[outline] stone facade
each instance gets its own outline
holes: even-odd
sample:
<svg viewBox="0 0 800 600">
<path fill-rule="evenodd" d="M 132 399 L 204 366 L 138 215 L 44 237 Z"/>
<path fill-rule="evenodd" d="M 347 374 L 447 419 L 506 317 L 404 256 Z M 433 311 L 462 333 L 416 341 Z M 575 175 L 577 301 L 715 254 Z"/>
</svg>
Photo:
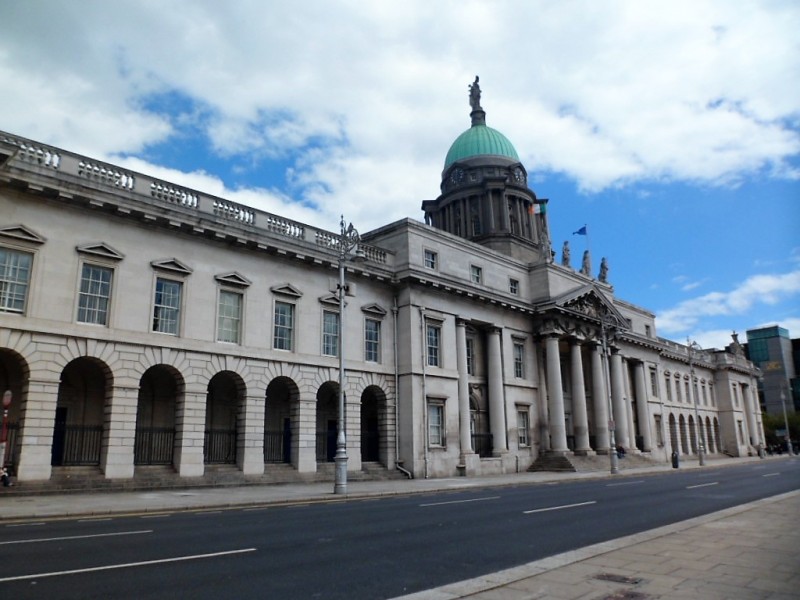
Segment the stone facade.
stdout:
<svg viewBox="0 0 800 600">
<path fill-rule="evenodd" d="M 261 474 L 282 462 L 303 475 L 332 460 L 338 414 L 338 283 L 339 235 L 9 134 L 0 133 L 0 387 L 13 391 L 7 459 L 21 480 L 47 480 L 56 468 L 93 464 L 109 478 L 135 478 L 139 465 L 170 464 L 181 477 L 201 476 L 209 464 L 233 464 L 245 474 Z M 347 290 L 343 332 L 348 470 L 359 471 L 364 463 L 378 463 L 390 471 L 400 466 L 418 478 L 497 473 L 527 469 L 541 454 L 588 454 L 609 452 L 609 420 L 614 422 L 617 445 L 666 461 L 672 452 L 693 455 L 701 442 L 708 452 L 740 455 L 756 451 L 764 439 L 755 394 L 757 370 L 743 356 L 730 351 L 695 351 L 657 336 L 653 313 L 615 298 L 611 284 L 554 261 L 547 233 L 547 217 L 534 209 L 543 203 L 523 183 L 524 170 L 510 159 L 472 158 L 450 165 L 443 175 L 442 198 L 425 202 L 427 224 L 405 219 L 363 234 L 361 248 L 367 261 L 347 264 Z M 488 177 L 492 168 L 507 170 L 463 195 L 452 185 L 454 168 Z M 481 235 L 474 236 L 464 212 L 472 204 L 481 208 Z"/>
</svg>

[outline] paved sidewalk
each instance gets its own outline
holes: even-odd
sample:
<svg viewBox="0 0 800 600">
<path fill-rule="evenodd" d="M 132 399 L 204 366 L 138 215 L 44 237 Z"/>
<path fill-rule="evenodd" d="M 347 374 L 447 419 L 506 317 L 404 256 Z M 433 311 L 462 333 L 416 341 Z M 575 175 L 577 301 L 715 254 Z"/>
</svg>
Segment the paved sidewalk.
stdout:
<svg viewBox="0 0 800 600">
<path fill-rule="evenodd" d="M 800 511 L 800 490 L 600 544 L 478 578 L 407 596 L 406 600 L 451 600 L 468 597 L 477 600 L 564 599 L 611 600 L 698 599 L 800 599 L 800 530 L 796 524 Z M 153 491 L 75 493 L 48 495 L 4 495 L 0 487 L 0 523 L 80 516 L 149 513 L 216 508 L 343 501 L 357 498 L 430 493 L 442 491 L 558 482 L 612 477 L 606 471 L 572 473 L 519 473 L 492 477 L 349 482 L 347 495 L 333 495 L 333 483 L 262 485 Z M 800 459 L 783 457 L 707 460 L 706 470 L 750 462 L 763 464 Z M 673 471 L 668 465 L 626 468 L 624 464 L 620 474 L 613 477 L 640 476 Z M 699 468 L 697 463 L 685 461 L 680 470 Z"/>
<path fill-rule="evenodd" d="M 466 598 L 473 600 L 542 600 L 547 599 L 598 600 L 797 600 L 800 596 L 800 534 L 796 525 L 800 511 L 800 491 L 795 491 L 638 534 L 591 546 L 485 576 L 402 597 L 402 600 L 452 600 Z"/>
</svg>

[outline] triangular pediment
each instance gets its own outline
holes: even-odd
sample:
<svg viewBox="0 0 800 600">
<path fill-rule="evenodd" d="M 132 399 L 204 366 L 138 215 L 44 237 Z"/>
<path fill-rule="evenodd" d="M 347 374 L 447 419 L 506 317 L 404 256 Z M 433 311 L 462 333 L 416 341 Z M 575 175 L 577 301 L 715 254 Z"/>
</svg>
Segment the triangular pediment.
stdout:
<svg viewBox="0 0 800 600">
<path fill-rule="evenodd" d="M 122 260 L 124 255 L 105 242 L 93 242 L 91 243 L 83 244 L 76 247 L 76 251 L 82 254 L 86 254 L 96 257 L 113 260 Z"/>
<path fill-rule="evenodd" d="M 387 311 L 377 303 L 371 303 L 361 307 L 361 311 L 374 317 L 382 318 L 387 315 Z"/>
<path fill-rule="evenodd" d="M 192 273 L 192 269 L 187 266 L 176 258 L 167 258 L 169 259 L 156 260 L 151 262 L 151 266 L 155 269 L 183 275 L 188 275 Z"/>
<path fill-rule="evenodd" d="M 629 326 L 628 321 L 605 295 L 593 284 L 589 284 L 575 289 L 555 299 L 553 303 L 556 307 L 593 319 L 610 318 L 614 327 L 627 329 Z"/>
<path fill-rule="evenodd" d="M 339 307 L 339 299 L 336 295 L 332 294 L 328 294 L 320 297 L 319 300 L 320 303 L 325 304 L 331 306 Z"/>
<path fill-rule="evenodd" d="M 273 293 L 291 297 L 298 298 L 302 296 L 302 292 L 294 286 L 289 283 L 283 283 L 273 286 L 270 288 Z"/>
<path fill-rule="evenodd" d="M 0 237 L 36 244 L 43 244 L 46 240 L 46 239 L 31 229 L 20 224 L 0 227 Z"/>
<path fill-rule="evenodd" d="M 218 282 L 239 287 L 246 287 L 250 286 L 252 282 L 238 272 L 231 272 L 229 273 L 215 275 L 215 278 Z"/>
</svg>

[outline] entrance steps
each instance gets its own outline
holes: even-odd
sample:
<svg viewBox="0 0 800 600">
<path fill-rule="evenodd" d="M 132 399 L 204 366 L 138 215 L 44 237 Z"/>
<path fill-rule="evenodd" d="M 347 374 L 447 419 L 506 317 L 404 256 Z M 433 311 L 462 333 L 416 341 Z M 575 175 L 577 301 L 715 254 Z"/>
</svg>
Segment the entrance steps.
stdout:
<svg viewBox="0 0 800 600">
<path fill-rule="evenodd" d="M 608 455 L 575 455 L 569 452 L 566 456 L 554 455 L 547 453 L 538 457 L 536 461 L 527 470 L 533 472 L 539 471 L 556 472 L 597 472 L 610 470 L 610 460 Z M 617 460 L 619 469 L 653 466 L 663 464 L 650 458 L 649 453 L 627 452 L 624 457 Z"/>
</svg>

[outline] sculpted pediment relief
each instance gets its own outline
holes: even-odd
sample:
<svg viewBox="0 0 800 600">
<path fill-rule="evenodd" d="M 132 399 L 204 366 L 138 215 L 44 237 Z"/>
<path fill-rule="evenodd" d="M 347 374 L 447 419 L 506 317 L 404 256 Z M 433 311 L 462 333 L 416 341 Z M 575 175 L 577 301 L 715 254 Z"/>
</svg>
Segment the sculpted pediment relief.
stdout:
<svg viewBox="0 0 800 600">
<path fill-rule="evenodd" d="M 622 315 L 609 299 L 592 284 L 588 284 L 556 299 L 555 305 L 560 308 L 586 317 L 592 320 L 598 320 L 603 319 L 610 320 L 613 327 L 624 329 L 629 327 L 627 319 Z"/>
</svg>

